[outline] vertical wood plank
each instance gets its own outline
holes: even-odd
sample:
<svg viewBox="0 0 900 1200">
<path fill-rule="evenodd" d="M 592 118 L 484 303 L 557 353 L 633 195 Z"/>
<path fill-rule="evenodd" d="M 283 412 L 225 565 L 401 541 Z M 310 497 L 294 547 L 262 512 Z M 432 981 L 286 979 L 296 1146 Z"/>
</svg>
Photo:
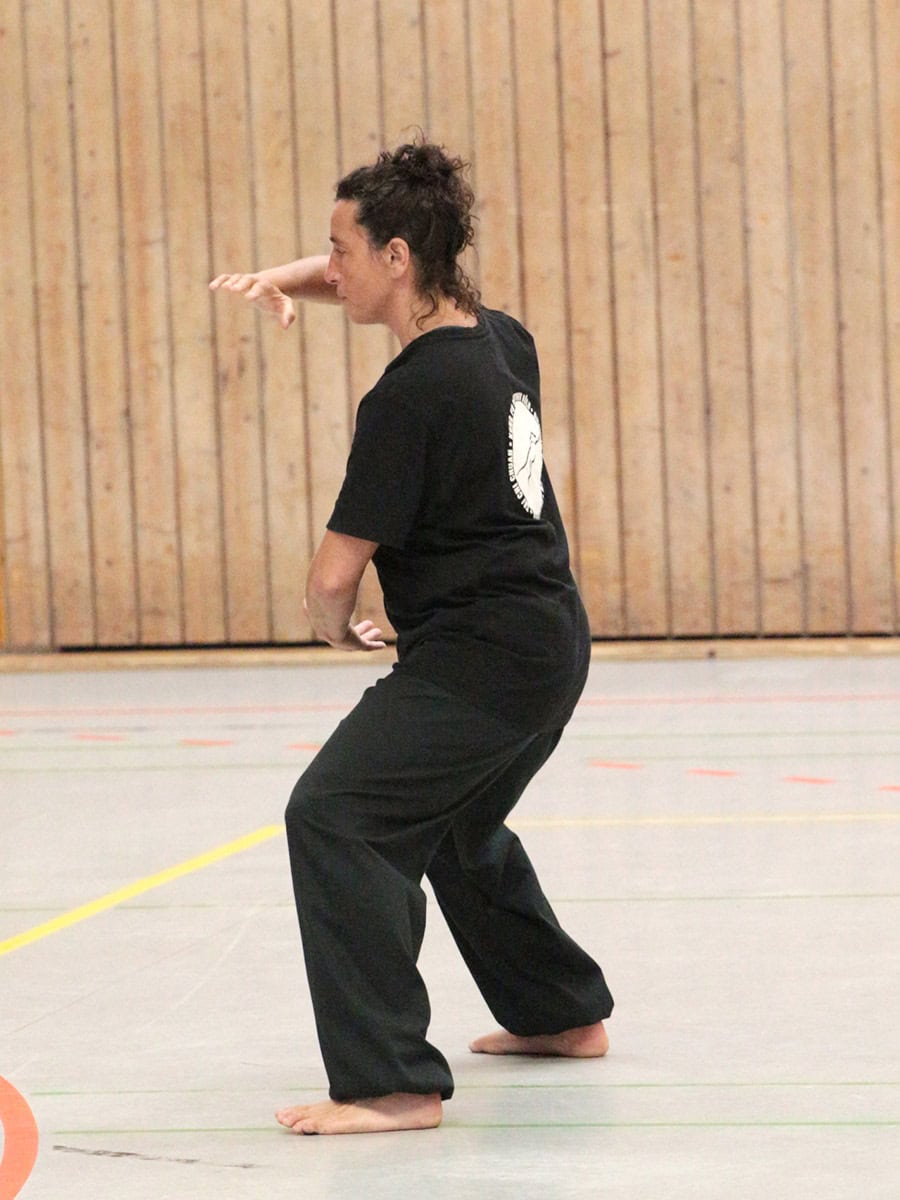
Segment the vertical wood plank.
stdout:
<svg viewBox="0 0 900 1200">
<path fill-rule="evenodd" d="M 785 0 L 784 16 L 787 75 L 787 118 L 789 161 L 791 241 L 791 289 L 801 464 L 801 523 L 806 583 L 806 616 L 803 632 L 813 635 L 842 632 L 849 628 L 848 591 L 844 507 L 845 483 L 839 407 L 833 204 L 828 96 L 829 83 L 824 0 Z"/>
<path fill-rule="evenodd" d="M 427 132 L 430 138 L 469 161 L 472 156 L 472 143 L 470 97 L 470 79 L 466 0 L 424 0 L 423 9 L 427 96 Z"/>
<path fill-rule="evenodd" d="M 850 547 L 851 630 L 858 633 L 883 633 L 894 628 L 893 581 L 888 567 L 892 551 L 889 520 L 888 430 L 885 385 L 882 267 L 878 205 L 877 142 L 870 5 L 831 0 L 831 63 L 834 93 L 834 128 L 841 365 Z"/>
<path fill-rule="evenodd" d="M 610 237 L 600 18 L 596 0 L 580 0 L 559 5 L 560 66 L 562 81 L 562 142 L 565 199 L 567 283 L 569 318 L 576 511 L 570 534 L 572 559 L 595 636 L 618 637 L 624 632 L 624 596 L 621 562 L 620 504 L 611 299 Z"/>
<path fill-rule="evenodd" d="M 129 397 L 137 574 L 139 640 L 142 645 L 176 645 L 183 640 L 174 424 L 166 278 L 166 218 L 163 195 L 157 24 L 154 5 L 117 3 L 113 4 L 124 261 L 123 310 L 127 331 L 127 389 Z"/>
<path fill-rule="evenodd" d="M 503 310 L 520 319 L 524 316 L 520 272 L 520 204 L 515 182 L 517 174 L 509 0 L 469 0 L 468 15 L 472 85 L 474 180 L 479 221 L 476 261 L 477 273 L 485 305 Z"/>
<path fill-rule="evenodd" d="M 224 643 L 226 639 L 223 544 L 217 420 L 212 375 L 211 303 L 207 287 L 211 274 L 205 132 L 198 1 L 160 0 L 159 9 L 165 171 L 164 178 L 168 240 L 167 268 L 170 292 L 172 379 L 176 419 L 178 509 L 181 532 L 181 564 L 185 639 L 188 644 Z"/>
<path fill-rule="evenodd" d="M 300 255 L 327 253 L 334 189 L 339 171 L 335 52 L 330 4 L 309 5 L 305 0 L 294 0 L 290 8 L 293 33 L 295 95 L 294 117 L 298 150 L 298 194 L 300 214 Z M 342 310 L 317 304 L 300 305 L 301 365 L 306 398 L 307 460 L 306 471 L 309 482 L 310 531 L 313 548 L 322 537 L 343 479 L 352 430 L 347 394 L 348 354 Z"/>
<path fill-rule="evenodd" d="M 624 0 L 608 0 L 604 3 L 612 191 L 613 255 L 616 355 L 622 487 L 627 634 L 638 636 L 665 635 L 669 627 L 664 500 L 665 489 L 663 434 L 660 414 L 659 351 L 657 342 L 654 233 L 645 16 L 643 7 Z"/>
<path fill-rule="evenodd" d="M 522 282 L 529 329 L 535 339 L 541 366 L 542 426 L 545 458 L 565 525 L 572 527 L 575 507 L 568 358 L 565 254 L 564 244 L 557 31 L 554 0 L 538 0 L 527 6 L 527 13 L 513 6 L 513 53 L 517 85 L 515 90 L 519 193 L 530 200 L 522 209 Z"/>
<path fill-rule="evenodd" d="M 383 142 L 387 147 L 410 141 L 416 134 L 416 126 L 428 133 L 424 77 L 425 69 L 422 0 L 378 0 L 378 42 L 380 50 L 380 71 L 383 100 Z"/>
<path fill-rule="evenodd" d="M 335 15 L 341 173 L 373 161 L 383 146 L 381 111 L 386 83 L 377 51 L 378 41 L 377 23 L 378 7 L 374 0 L 335 0 Z M 359 400 L 377 382 L 388 360 L 396 351 L 396 345 L 382 327 L 349 324 L 349 391 L 354 413 Z M 387 625 L 380 590 L 373 568 L 368 568 L 360 586 L 357 619 L 370 619 L 383 628 Z"/>
<path fill-rule="evenodd" d="M 31 235 L 28 130 L 24 74 L 25 68 L 20 0 L 2 0 L 0 7 L 0 177 L 0 240 L 3 246 L 5 268 L 0 279 L 0 520 L 0 560 L 0 647 L 7 649 L 47 649 L 51 644 L 50 587 L 46 530 L 46 504 L 42 466 L 43 455 L 36 315 L 32 289 L 23 287 L 23 281 L 31 280 L 34 248 Z"/>
<path fill-rule="evenodd" d="M 39 348 L 52 592 L 52 639 L 55 646 L 89 646 L 96 640 L 91 557 L 83 385 L 80 358 L 81 325 L 78 282 L 76 221 L 68 83 L 70 68 L 67 40 L 68 16 L 63 0 L 24 5 L 31 146 L 31 162 Z"/>
<path fill-rule="evenodd" d="M 656 0 L 647 6 L 650 39 L 654 177 L 659 293 L 659 326 L 666 464 L 666 533 L 669 549 L 669 590 L 671 598 L 671 633 L 677 636 L 701 636 L 713 628 L 713 588 L 708 450 L 703 379 L 703 357 L 695 153 L 696 139 L 692 100 L 693 74 L 689 0 Z"/>
<path fill-rule="evenodd" d="M 384 145 L 382 132 L 381 115 L 383 81 L 378 53 L 377 16 L 377 0 L 334 0 L 337 60 L 337 79 L 339 122 L 340 172 L 344 174 L 358 166 L 373 162 Z M 385 365 L 390 341 L 383 328 L 358 326 L 349 324 L 350 363 L 349 381 L 351 400 L 354 409 L 360 398 L 379 378 Z"/>
<path fill-rule="evenodd" d="M 99 645 L 133 645 L 138 639 L 128 394 L 125 363 L 126 337 L 122 276 L 118 165 L 116 149 L 116 111 L 112 61 L 112 32 L 109 0 L 81 0 L 71 6 L 71 46 L 77 206 L 79 235 L 79 280 L 83 320 L 83 373 L 85 385 L 92 543 L 92 572 L 95 590 L 96 640 Z"/>
<path fill-rule="evenodd" d="M 243 306 L 226 302 L 216 304 L 214 319 L 227 608 L 227 636 L 229 643 L 267 641 L 271 635 L 267 515 L 262 463 L 262 426 L 258 329 Z M 211 250 L 214 270 L 256 261 L 252 232 L 251 189 L 256 167 L 251 153 L 246 70 L 247 9 L 243 0 L 202 0 L 211 223 Z"/>
<path fill-rule="evenodd" d="M 748 241 L 748 283 L 757 503 L 759 516 L 759 549 L 761 629 L 764 634 L 785 634 L 802 628 L 804 615 L 798 466 L 797 423 L 789 297 L 785 284 L 788 277 L 788 243 L 783 54 L 779 0 L 758 0 L 740 5 L 741 68 Z"/>
<path fill-rule="evenodd" d="M 890 474 L 893 481 L 891 505 L 893 543 L 894 633 L 900 633 L 900 150 L 900 5 L 900 0 L 882 0 L 874 6 L 874 42 L 877 58 L 877 86 L 879 125 L 878 143 L 883 243 L 886 362 L 886 374 L 888 393 L 888 417 L 891 434 L 889 453 Z"/>
<path fill-rule="evenodd" d="M 306 472 L 307 454 L 304 408 L 307 402 L 301 368 L 298 324 L 285 333 L 273 319 L 261 320 L 259 329 L 265 442 L 265 485 L 272 615 L 272 637 L 277 643 L 308 639 L 310 631 L 303 610 L 303 585 L 310 558 L 309 513 Z M 297 227 L 292 44 L 293 32 L 285 0 L 254 0 L 249 26 L 250 112 L 254 170 L 254 268 L 289 262 L 299 256 L 299 235 Z"/>
<path fill-rule="evenodd" d="M 423 10 L 424 0 L 378 0 L 376 8 L 377 36 L 379 48 L 379 92 L 381 99 L 381 139 L 383 147 L 392 148 L 419 138 L 422 133 L 429 139 L 427 124 L 428 109 L 425 79 L 425 36 Z M 396 339 L 389 334 L 384 363 L 394 357 L 401 349 Z M 378 614 L 380 621 L 383 612 L 379 607 Z"/>
<path fill-rule="evenodd" d="M 468 50 L 468 17 L 466 0 L 423 0 L 422 9 L 425 49 L 427 134 L 431 140 L 446 147 L 448 151 L 461 157 L 469 166 L 469 183 L 475 186 L 471 100 L 471 74 Z M 461 260 L 464 269 L 473 281 L 478 277 L 478 246 L 480 242 L 480 228 L 476 222 L 474 247 L 466 250 Z"/>
<path fill-rule="evenodd" d="M 753 477 L 751 400 L 748 385 L 747 316 L 745 301 L 745 253 L 742 202 L 743 178 L 738 114 L 737 33 L 734 6 L 717 0 L 694 0 L 694 26 L 701 199 L 700 207 L 704 289 L 705 365 L 709 426 L 716 590 L 715 632 L 725 635 L 759 632 L 756 501 Z"/>
</svg>

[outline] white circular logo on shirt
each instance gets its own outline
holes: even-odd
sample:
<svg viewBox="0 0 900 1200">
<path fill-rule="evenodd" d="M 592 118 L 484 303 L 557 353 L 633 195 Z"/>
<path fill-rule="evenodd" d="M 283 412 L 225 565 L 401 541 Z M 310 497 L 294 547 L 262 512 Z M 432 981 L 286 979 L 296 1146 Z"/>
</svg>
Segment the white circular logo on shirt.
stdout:
<svg viewBox="0 0 900 1200">
<path fill-rule="evenodd" d="M 509 414 L 508 463 L 509 477 L 516 495 L 528 513 L 535 518 L 540 517 L 544 496 L 542 477 L 543 462 L 541 429 L 539 419 L 526 394 L 516 392 L 512 398 Z"/>
</svg>

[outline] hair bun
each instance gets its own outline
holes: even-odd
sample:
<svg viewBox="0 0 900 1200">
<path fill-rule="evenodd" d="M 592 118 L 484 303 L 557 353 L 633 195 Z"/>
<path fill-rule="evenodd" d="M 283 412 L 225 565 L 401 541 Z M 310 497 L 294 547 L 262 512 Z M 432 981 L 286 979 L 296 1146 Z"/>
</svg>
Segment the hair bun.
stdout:
<svg viewBox="0 0 900 1200">
<path fill-rule="evenodd" d="M 403 145 L 397 148 L 391 156 L 395 164 L 403 168 L 408 177 L 418 182 L 426 183 L 439 179 L 447 179 L 453 176 L 461 165 L 460 161 L 449 158 L 442 147 L 432 144 L 416 142 Z"/>
</svg>

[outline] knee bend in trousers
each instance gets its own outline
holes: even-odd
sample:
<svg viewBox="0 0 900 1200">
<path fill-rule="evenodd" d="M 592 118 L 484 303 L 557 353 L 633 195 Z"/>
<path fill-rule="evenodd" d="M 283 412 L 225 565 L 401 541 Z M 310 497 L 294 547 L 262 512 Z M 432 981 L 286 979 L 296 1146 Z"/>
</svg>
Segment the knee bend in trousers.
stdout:
<svg viewBox="0 0 900 1200">
<path fill-rule="evenodd" d="M 345 788 L 338 790 L 329 786 L 318 776 L 313 767 L 307 770 L 294 787 L 285 812 L 285 820 L 289 839 L 368 840 L 377 830 L 377 822 L 367 815 L 367 807 L 362 797 Z"/>
<path fill-rule="evenodd" d="M 292 791 L 285 813 L 285 822 L 289 838 L 293 840 L 305 840 L 308 835 L 314 832 L 320 834 L 339 833 L 337 817 L 340 807 L 338 803 L 320 788 L 316 786 L 313 780 L 304 775 L 298 781 Z"/>
</svg>

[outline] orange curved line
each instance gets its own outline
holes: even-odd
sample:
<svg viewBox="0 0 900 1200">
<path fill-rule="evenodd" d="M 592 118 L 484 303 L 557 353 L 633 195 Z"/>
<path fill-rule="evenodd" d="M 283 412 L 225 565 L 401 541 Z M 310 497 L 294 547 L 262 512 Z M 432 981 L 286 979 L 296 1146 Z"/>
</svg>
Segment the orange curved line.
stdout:
<svg viewBox="0 0 900 1200">
<path fill-rule="evenodd" d="M 4 1141 L 2 1158 L 0 1158 L 0 1200 L 12 1200 L 20 1191 L 31 1173 L 37 1156 L 39 1137 L 38 1128 L 29 1104 L 13 1085 L 0 1075 L 0 1122 L 3 1128 Z"/>
</svg>

